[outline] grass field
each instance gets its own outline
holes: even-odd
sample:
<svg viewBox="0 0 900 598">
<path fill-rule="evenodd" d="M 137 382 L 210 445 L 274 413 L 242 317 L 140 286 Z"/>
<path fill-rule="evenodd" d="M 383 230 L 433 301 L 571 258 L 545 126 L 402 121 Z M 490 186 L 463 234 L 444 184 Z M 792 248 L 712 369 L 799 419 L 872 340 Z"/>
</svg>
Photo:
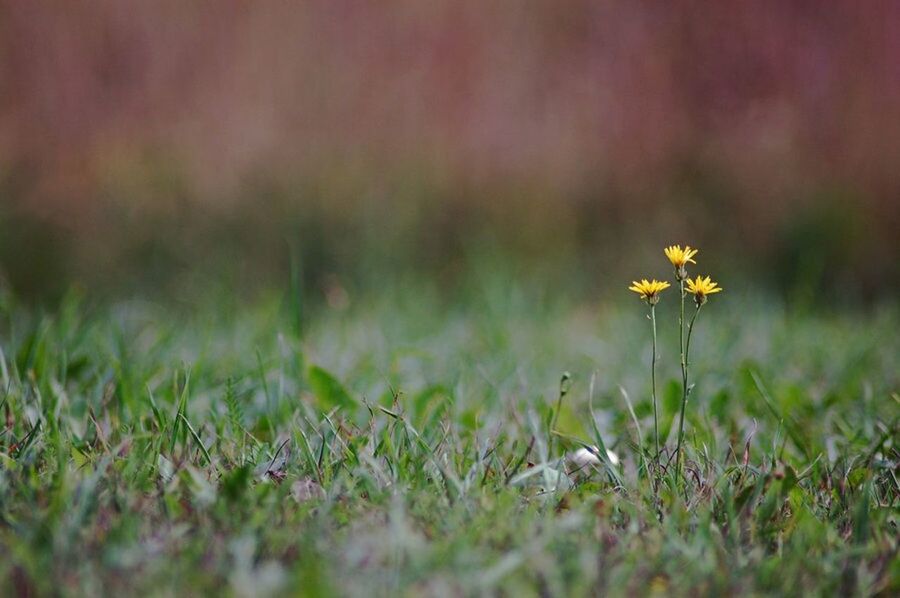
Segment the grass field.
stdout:
<svg viewBox="0 0 900 598">
<path fill-rule="evenodd" d="M 487 281 L 451 299 L 429 284 L 403 285 L 302 310 L 274 294 L 245 303 L 221 297 L 175 306 L 142 302 L 92 303 L 72 295 L 56 309 L 41 312 L 4 297 L 0 311 L 0 424 L 0 585 L 6 594 L 141 594 L 470 595 L 632 595 L 815 594 L 894 595 L 900 592 L 898 442 L 900 438 L 900 312 L 895 302 L 856 311 L 800 311 L 735 284 L 709 302 L 697 324 L 691 350 L 693 393 L 687 409 L 685 474 L 677 477 L 673 458 L 681 387 L 674 293 L 658 305 L 660 429 L 665 443 L 660 470 L 655 469 L 649 375 L 651 340 L 646 308 L 622 286 L 612 301 L 576 301 L 543 287 Z M 577 463 L 570 457 L 582 443 L 610 448 L 620 462 Z"/>
</svg>

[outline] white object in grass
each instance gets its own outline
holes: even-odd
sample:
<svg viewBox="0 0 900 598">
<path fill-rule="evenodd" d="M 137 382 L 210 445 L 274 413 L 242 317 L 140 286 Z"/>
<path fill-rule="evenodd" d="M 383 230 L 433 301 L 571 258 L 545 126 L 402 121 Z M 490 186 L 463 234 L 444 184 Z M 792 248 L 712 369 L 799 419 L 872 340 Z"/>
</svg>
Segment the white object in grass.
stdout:
<svg viewBox="0 0 900 598">
<path fill-rule="evenodd" d="M 597 447 L 586 448 L 582 447 L 570 455 L 569 458 L 572 463 L 578 470 L 589 466 L 601 465 L 602 461 L 598 456 L 599 450 Z M 606 450 L 608 461 L 614 466 L 617 466 L 620 461 L 619 457 L 611 450 Z"/>
</svg>

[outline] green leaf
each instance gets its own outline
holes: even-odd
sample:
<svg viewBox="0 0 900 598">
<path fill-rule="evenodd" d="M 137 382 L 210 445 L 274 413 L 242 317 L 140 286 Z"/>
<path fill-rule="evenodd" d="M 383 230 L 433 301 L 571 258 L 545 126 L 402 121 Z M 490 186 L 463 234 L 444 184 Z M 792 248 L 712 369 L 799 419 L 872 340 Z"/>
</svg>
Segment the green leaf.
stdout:
<svg viewBox="0 0 900 598">
<path fill-rule="evenodd" d="M 414 397 L 412 401 L 414 417 L 414 423 L 420 428 L 440 418 L 446 411 L 451 401 L 450 394 L 445 387 L 438 385 L 434 385 L 423 390 Z"/>
<path fill-rule="evenodd" d="M 710 401 L 710 413 L 717 423 L 721 424 L 727 422 L 728 409 L 731 396 L 726 389 L 720 389 L 712 398 Z"/>
<path fill-rule="evenodd" d="M 236 501 L 241 498 L 249 484 L 252 472 L 252 468 L 248 465 L 235 468 L 223 475 L 221 481 L 222 494 L 230 501 Z"/>
<path fill-rule="evenodd" d="M 312 365 L 308 371 L 308 380 L 314 394 L 322 407 L 327 410 L 337 407 L 351 409 L 357 407 L 358 403 L 335 377 L 326 370 L 318 366 Z"/>
<path fill-rule="evenodd" d="M 676 418 L 680 411 L 682 396 L 682 389 L 680 380 L 669 379 L 663 388 L 660 404 L 660 444 L 665 443 L 670 435 L 672 426 L 676 422 Z"/>
</svg>

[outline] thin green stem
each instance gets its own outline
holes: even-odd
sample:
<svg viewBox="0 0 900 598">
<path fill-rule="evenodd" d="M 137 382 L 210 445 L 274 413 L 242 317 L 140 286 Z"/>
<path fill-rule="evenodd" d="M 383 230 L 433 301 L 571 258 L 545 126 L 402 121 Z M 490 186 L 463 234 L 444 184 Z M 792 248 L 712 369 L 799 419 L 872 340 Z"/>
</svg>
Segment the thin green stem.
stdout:
<svg viewBox="0 0 900 598">
<path fill-rule="evenodd" d="M 681 449 L 683 439 L 685 412 L 689 394 L 688 379 L 688 359 L 691 335 L 695 321 L 702 305 L 698 305 L 694 313 L 688 326 L 687 337 L 684 347 L 682 359 L 683 394 L 680 414 L 678 439 L 676 450 L 676 465 L 675 470 L 676 482 L 680 473 Z"/>
<path fill-rule="evenodd" d="M 686 363 L 689 355 L 690 344 L 694 323 L 697 317 L 702 306 L 702 304 L 697 306 L 695 313 L 693 315 L 688 328 L 688 332 L 686 340 L 685 352 L 686 358 Z"/>
<path fill-rule="evenodd" d="M 682 373 L 683 389 L 683 398 L 682 403 L 684 403 L 686 395 L 687 379 L 687 370 L 685 353 L 684 332 L 684 324 L 685 288 L 684 276 L 678 273 L 677 277 L 679 281 L 680 289 L 680 304 L 679 327 L 679 340 L 680 364 Z M 677 472 L 676 477 L 677 480 Z"/>
<path fill-rule="evenodd" d="M 556 407 L 552 415 L 548 432 L 548 458 L 552 458 L 552 454 L 554 442 L 554 433 L 559 416 L 563 399 L 568 392 L 571 378 L 569 372 L 564 372 L 561 378 L 560 382 L 558 398 L 556 403 Z"/>
<path fill-rule="evenodd" d="M 685 356 L 684 351 L 685 347 L 684 340 L 684 312 L 685 296 L 684 279 L 680 277 L 680 305 L 679 328 L 679 335 L 682 371 L 684 370 L 685 364 Z"/>
<path fill-rule="evenodd" d="M 651 383 L 654 423 L 654 431 L 656 455 L 657 470 L 659 466 L 660 451 L 659 436 L 658 413 L 658 404 L 656 390 L 656 378 L 655 374 L 657 358 L 657 330 L 655 314 L 655 305 L 651 305 L 651 317 L 653 337 L 653 342 L 651 368 Z"/>
</svg>

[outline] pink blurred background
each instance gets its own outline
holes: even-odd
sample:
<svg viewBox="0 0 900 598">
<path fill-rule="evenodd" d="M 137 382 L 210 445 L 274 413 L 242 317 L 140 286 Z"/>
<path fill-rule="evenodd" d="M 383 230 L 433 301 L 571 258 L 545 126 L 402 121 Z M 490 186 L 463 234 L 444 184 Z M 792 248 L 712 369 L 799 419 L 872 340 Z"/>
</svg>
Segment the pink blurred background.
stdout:
<svg viewBox="0 0 900 598">
<path fill-rule="evenodd" d="M 838 228 L 827 251 L 854 254 L 846 269 L 895 278 L 900 224 L 900 2 L 624 2 L 566 1 L 545 3 L 399 0 L 384 3 L 330 0 L 300 2 L 4 2 L 0 3 L 0 191 L 7 218 L 28 218 L 57 228 L 69 253 L 86 263 L 117 248 L 146 219 L 157 224 L 189 205 L 191 214 L 264 212 L 277 200 L 279 213 L 312 211 L 330 223 L 384 210 L 403 213 L 415 229 L 418 213 L 479 213 L 540 238 L 560 229 L 574 236 L 576 249 L 618 227 L 643 222 L 663 233 L 697 230 L 699 238 L 721 238 L 757 252 L 801 242 L 784 236 L 812 221 L 809 235 L 815 239 L 818 208 L 855 221 L 853 231 Z M 6 263 L 26 251 L 28 247 L 6 244 Z"/>
</svg>

